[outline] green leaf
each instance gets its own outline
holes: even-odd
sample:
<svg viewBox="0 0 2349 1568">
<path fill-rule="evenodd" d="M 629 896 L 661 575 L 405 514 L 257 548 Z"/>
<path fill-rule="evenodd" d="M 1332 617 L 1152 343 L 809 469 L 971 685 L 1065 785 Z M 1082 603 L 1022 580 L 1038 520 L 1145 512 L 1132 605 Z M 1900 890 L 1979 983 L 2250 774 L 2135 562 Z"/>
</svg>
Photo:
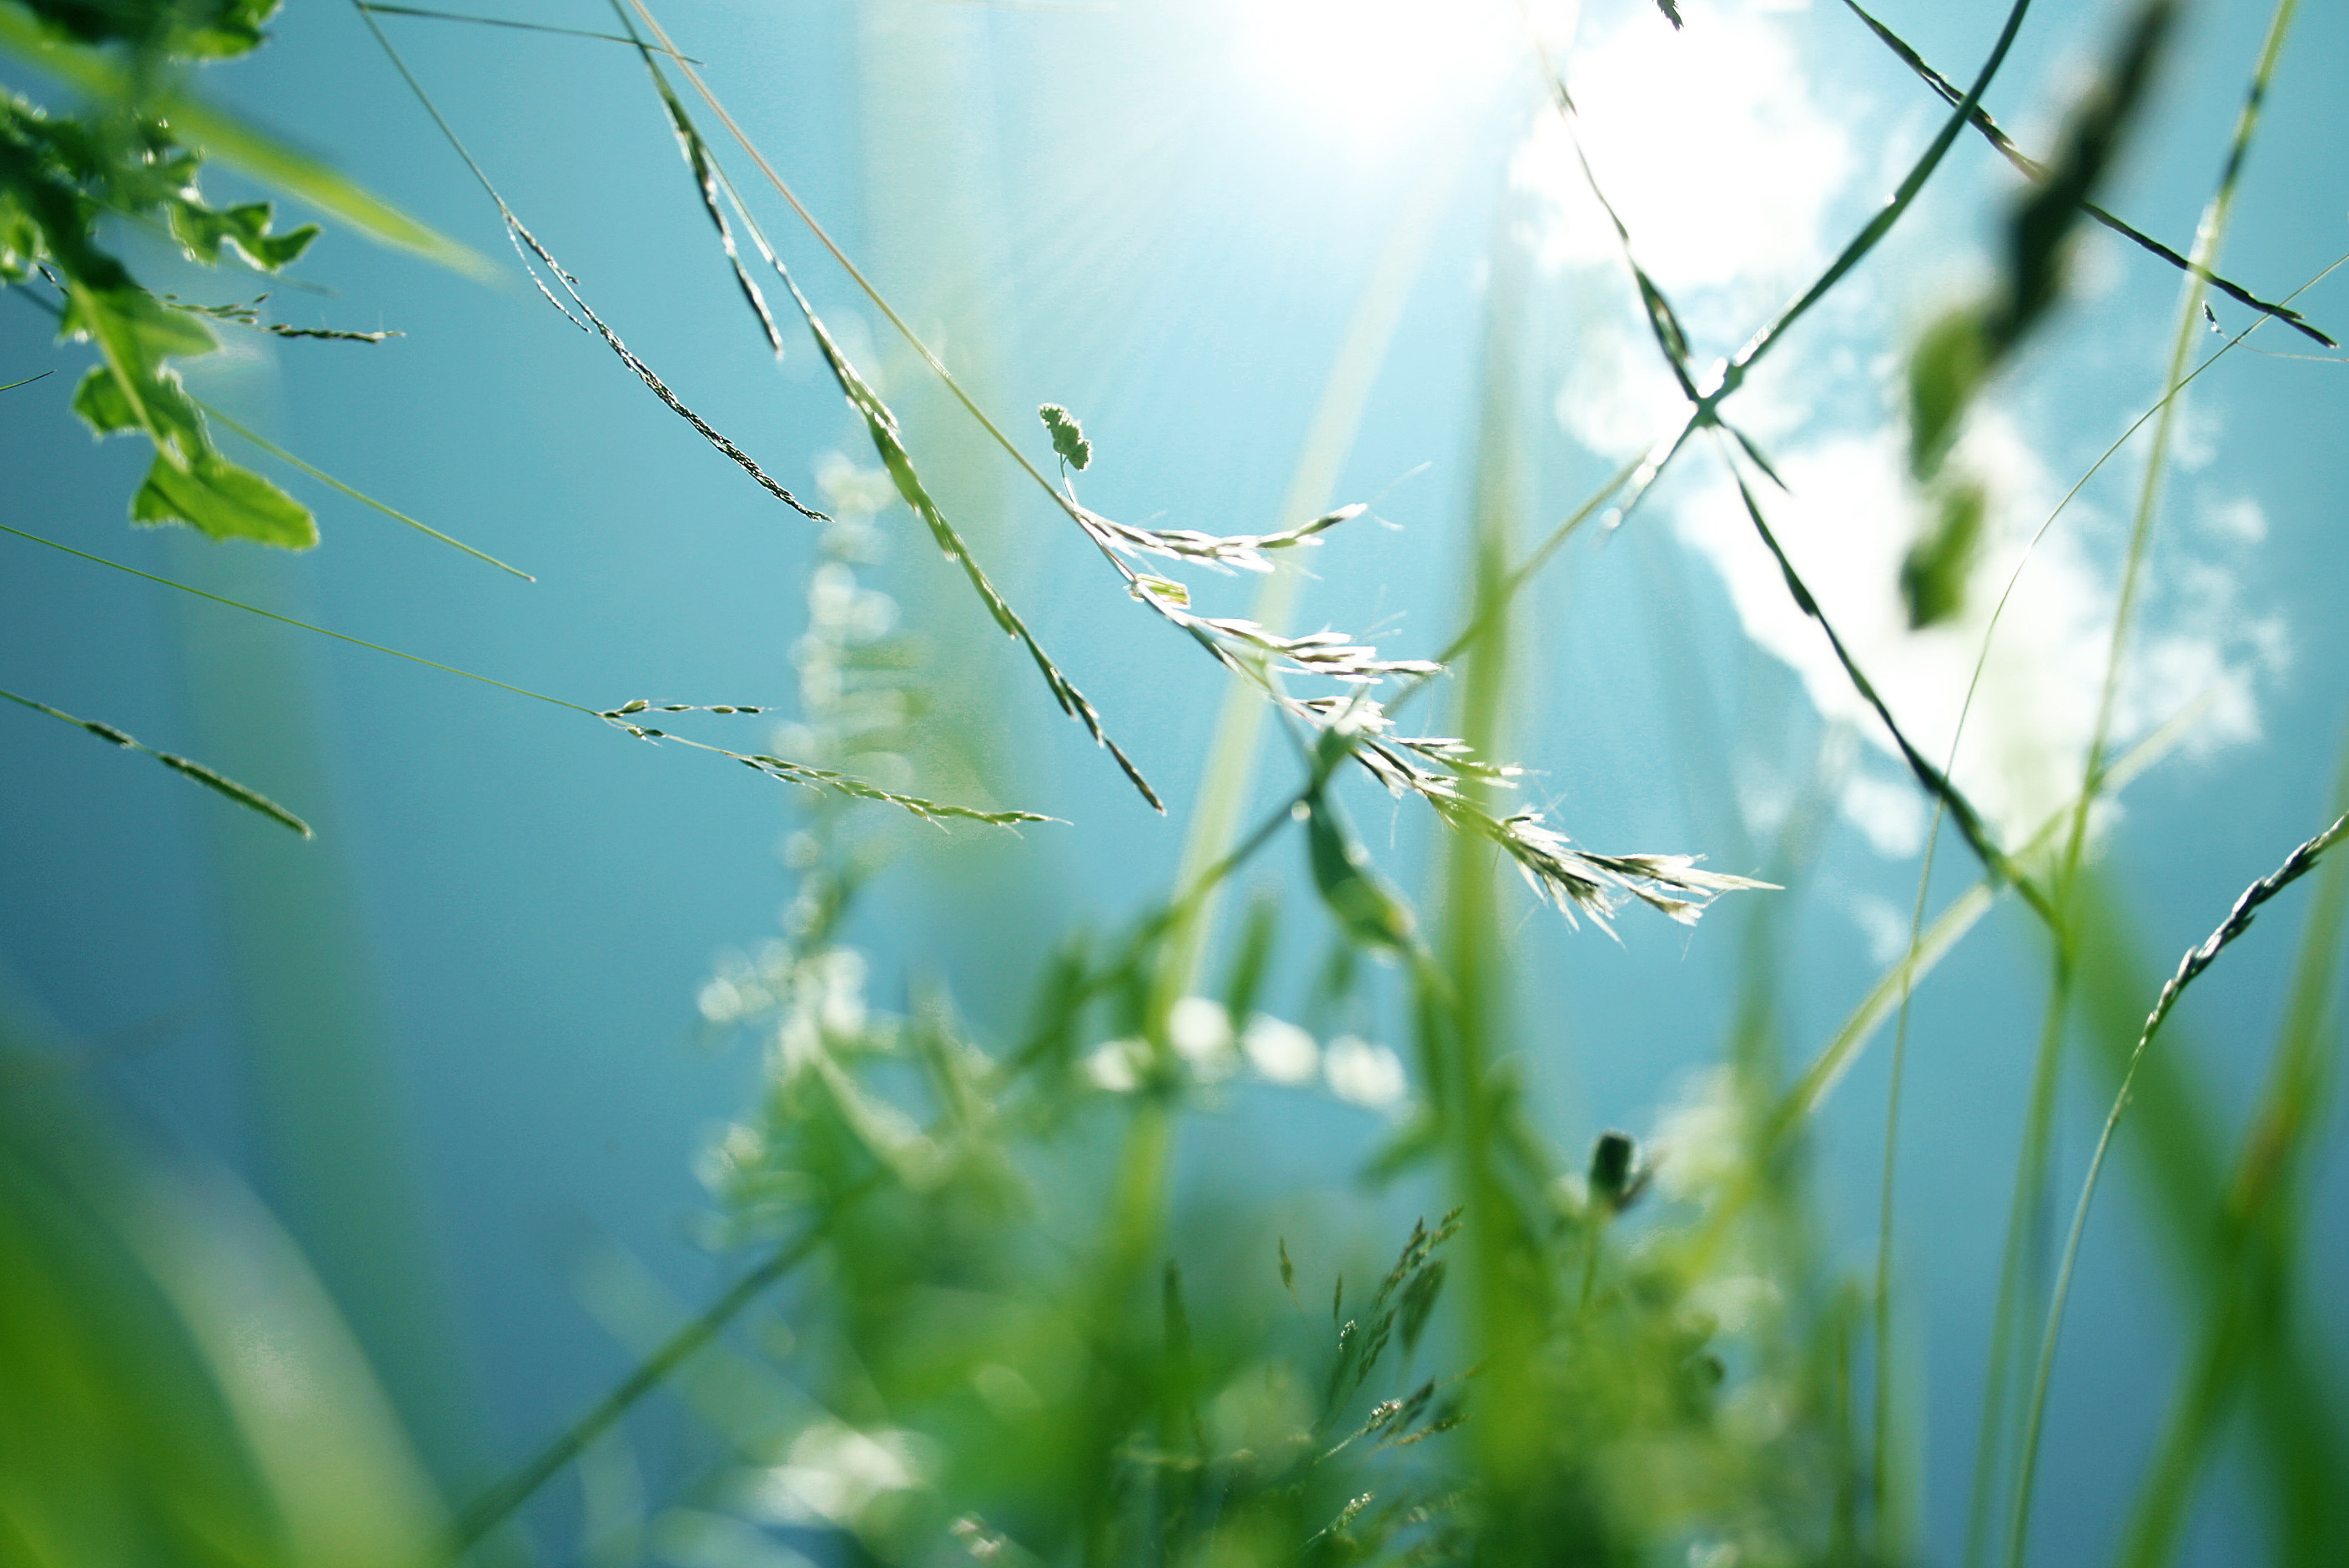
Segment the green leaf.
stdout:
<svg viewBox="0 0 2349 1568">
<path fill-rule="evenodd" d="M 1912 631 L 1952 619 L 1962 610 L 1966 586 L 1980 541 L 1986 500 L 1982 486 L 1966 480 L 1945 488 L 1935 522 L 1913 543 L 1901 566 L 1899 583 Z"/>
<path fill-rule="evenodd" d="M 1927 331 L 1912 356 L 1909 368 L 1910 465 L 1913 476 L 1928 479 L 1939 467 L 1954 440 L 1967 406 L 1992 366 L 1993 356 L 1979 310 L 1963 307 L 1945 315 Z"/>
<path fill-rule="evenodd" d="M 102 365 L 91 367 L 78 387 L 71 400 L 71 408 L 100 436 L 143 428 L 140 409 L 136 407 L 111 369 Z"/>
<path fill-rule="evenodd" d="M 297 258 L 322 232 L 316 224 L 308 224 L 282 234 L 272 234 L 273 207 L 267 202 L 247 203 L 226 209 L 213 209 L 197 201 L 177 200 L 169 206 L 170 222 L 173 233 L 199 261 L 217 265 L 223 242 L 229 245 L 260 269 L 274 273 Z"/>
<path fill-rule="evenodd" d="M 123 42 L 168 55 L 223 59 L 249 53 L 264 40 L 263 26 L 278 9 L 276 0 L 25 0 L 32 11 L 78 42 L 93 45 Z"/>
<path fill-rule="evenodd" d="M 131 504 L 132 520 L 148 525 L 183 521 L 213 539 L 243 537 L 289 549 L 307 549 L 318 542 L 313 514 L 269 481 L 209 452 L 183 469 L 159 454 Z"/>
<path fill-rule="evenodd" d="M 1308 830 L 1309 859 L 1318 892 L 1350 942 L 1380 951 L 1399 952 L 1408 944 L 1413 925 L 1409 913 L 1371 866 L 1368 856 L 1325 795 L 1318 793 L 1309 805 Z"/>
<path fill-rule="evenodd" d="M 1048 403 L 1039 407 L 1039 414 L 1050 434 L 1056 453 L 1072 470 L 1082 471 L 1090 465 L 1092 448 L 1075 418 L 1064 407 Z"/>
</svg>

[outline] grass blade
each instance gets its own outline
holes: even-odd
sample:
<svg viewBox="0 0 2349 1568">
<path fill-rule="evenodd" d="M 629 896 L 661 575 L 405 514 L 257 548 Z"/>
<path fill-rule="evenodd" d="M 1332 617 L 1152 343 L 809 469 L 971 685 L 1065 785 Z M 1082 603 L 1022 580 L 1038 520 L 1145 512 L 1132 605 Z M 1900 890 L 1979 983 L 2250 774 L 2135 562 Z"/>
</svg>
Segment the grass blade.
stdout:
<svg viewBox="0 0 2349 1568">
<path fill-rule="evenodd" d="M 265 796 L 191 758 L 150 748 L 119 728 L 97 721 L 88 720 L 15 693 L 0 690 L 1 697 L 82 729 L 111 744 L 144 755 L 240 805 L 270 819 L 308 839 L 316 837 L 312 829 L 299 817 Z"/>
<path fill-rule="evenodd" d="M 207 415 L 249 442 L 323 483 L 404 524 L 460 551 L 529 582 L 536 582 L 535 577 L 373 499 L 279 447 L 208 403 L 196 399 L 198 405 Z"/>
</svg>

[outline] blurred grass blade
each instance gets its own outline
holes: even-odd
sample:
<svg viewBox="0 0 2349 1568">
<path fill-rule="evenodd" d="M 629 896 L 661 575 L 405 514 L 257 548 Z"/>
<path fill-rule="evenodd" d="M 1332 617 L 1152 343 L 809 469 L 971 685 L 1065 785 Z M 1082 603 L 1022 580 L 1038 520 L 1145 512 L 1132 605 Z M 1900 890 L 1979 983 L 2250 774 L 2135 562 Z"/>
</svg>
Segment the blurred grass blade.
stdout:
<svg viewBox="0 0 2349 1568">
<path fill-rule="evenodd" d="M 83 1564 L 236 1563 L 249 1568 L 429 1568 L 436 1523 L 431 1496 L 382 1393 L 317 1280 L 284 1234 L 246 1195 L 200 1171 L 156 1169 L 130 1155 L 111 1128 L 66 1090 L 55 1058 L 0 1036 L 0 1381 L 8 1391 L 0 1500 L 11 1561 Z"/>
<path fill-rule="evenodd" d="M 377 238 L 478 278 L 494 276 L 494 269 L 475 253 L 398 211 L 324 161 L 296 149 L 180 87 L 166 86 L 150 100 L 156 114 L 169 121 L 179 139 Z M 17 0 L 0 0 L 0 47 L 97 100 L 120 102 L 138 98 L 133 77 L 107 52 L 74 42 Z"/>
</svg>

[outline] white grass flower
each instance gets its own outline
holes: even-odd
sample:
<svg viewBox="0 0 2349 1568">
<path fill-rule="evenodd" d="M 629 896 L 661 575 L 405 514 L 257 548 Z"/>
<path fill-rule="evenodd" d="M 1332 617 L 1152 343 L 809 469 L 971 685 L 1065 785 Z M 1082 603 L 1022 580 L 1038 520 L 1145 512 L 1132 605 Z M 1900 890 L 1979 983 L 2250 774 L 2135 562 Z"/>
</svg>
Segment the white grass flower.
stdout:
<svg viewBox="0 0 2349 1568">
<path fill-rule="evenodd" d="M 1085 1059 L 1084 1072 L 1096 1088 L 1111 1093 L 1128 1093 L 1138 1088 L 1142 1080 L 1142 1070 L 1148 1058 L 1148 1048 L 1143 1041 L 1133 1039 L 1119 1039 L 1107 1042 L 1096 1047 Z"/>
<path fill-rule="evenodd" d="M 1279 1084 L 1299 1084 L 1311 1080 L 1319 1065 L 1319 1048 L 1311 1035 L 1298 1026 L 1266 1014 L 1251 1016 L 1239 1044 L 1255 1070 L 1268 1081 Z"/>
<path fill-rule="evenodd" d="M 1174 1004 L 1169 1015 L 1168 1033 L 1171 1045 L 1200 1082 L 1216 1082 L 1230 1076 L 1237 1064 L 1230 1016 L 1222 1004 L 1207 997 L 1186 996 Z"/>
<path fill-rule="evenodd" d="M 1402 1063 L 1391 1048 L 1369 1043 L 1350 1034 L 1333 1038 L 1327 1047 L 1322 1064 L 1324 1078 L 1333 1094 L 1348 1102 L 1381 1110 L 1401 1103 L 1407 1090 L 1407 1081 Z"/>
</svg>

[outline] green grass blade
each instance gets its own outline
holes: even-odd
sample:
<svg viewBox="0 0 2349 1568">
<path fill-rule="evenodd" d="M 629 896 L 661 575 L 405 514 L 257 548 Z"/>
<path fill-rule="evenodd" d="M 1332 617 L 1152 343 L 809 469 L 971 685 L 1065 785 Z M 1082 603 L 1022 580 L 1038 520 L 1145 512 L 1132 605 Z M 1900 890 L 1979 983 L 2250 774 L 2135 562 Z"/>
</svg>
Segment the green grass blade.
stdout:
<svg viewBox="0 0 2349 1568">
<path fill-rule="evenodd" d="M 536 582 L 536 577 L 382 503 L 285 450 L 208 403 L 196 399 L 198 407 L 212 418 L 249 442 L 331 488 L 419 531 L 526 581 Z"/>
<path fill-rule="evenodd" d="M 485 26 L 617 43 L 643 48 L 642 41 L 629 36 L 529 22 L 467 15 L 395 5 L 376 4 L 371 0 L 361 0 L 363 9 L 371 13 Z"/>
</svg>

